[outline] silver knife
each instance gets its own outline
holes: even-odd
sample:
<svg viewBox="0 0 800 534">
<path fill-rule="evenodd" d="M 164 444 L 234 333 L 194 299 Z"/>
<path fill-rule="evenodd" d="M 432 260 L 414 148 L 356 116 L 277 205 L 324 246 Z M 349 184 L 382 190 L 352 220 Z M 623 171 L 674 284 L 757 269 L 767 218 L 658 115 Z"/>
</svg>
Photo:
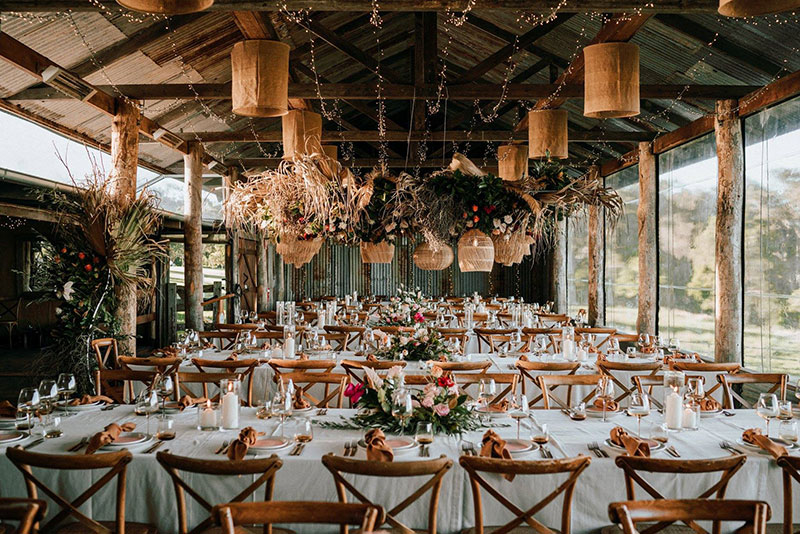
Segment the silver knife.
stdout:
<svg viewBox="0 0 800 534">
<path fill-rule="evenodd" d="M 24 446 L 23 449 L 26 450 L 30 449 L 40 444 L 45 441 L 44 438 L 40 438 Z"/>
</svg>

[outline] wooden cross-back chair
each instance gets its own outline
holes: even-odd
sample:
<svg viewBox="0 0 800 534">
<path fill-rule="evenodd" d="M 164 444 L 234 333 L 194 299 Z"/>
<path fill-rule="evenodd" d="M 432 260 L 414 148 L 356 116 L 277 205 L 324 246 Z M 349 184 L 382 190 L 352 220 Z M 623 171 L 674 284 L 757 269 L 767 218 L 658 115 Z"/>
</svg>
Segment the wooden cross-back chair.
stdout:
<svg viewBox="0 0 800 534">
<path fill-rule="evenodd" d="M 283 331 L 259 330 L 251 332 L 261 347 L 265 348 L 269 347 L 271 348 L 277 345 L 282 345 L 284 336 Z"/>
<path fill-rule="evenodd" d="M 204 331 L 198 332 L 199 338 L 204 341 L 208 341 L 216 344 L 218 350 L 230 350 L 235 346 L 239 339 L 241 331 L 231 330 L 219 330 L 217 331 Z"/>
<path fill-rule="evenodd" d="M 363 335 L 366 329 L 364 326 L 347 326 L 341 325 L 337 326 L 331 325 L 326 325 L 324 329 L 325 332 L 337 334 L 346 334 L 347 336 L 345 343 L 345 348 L 342 350 L 352 350 L 354 346 L 357 349 L 363 340 Z"/>
<path fill-rule="evenodd" d="M 722 384 L 724 397 L 724 407 L 728 409 L 734 409 L 736 400 L 746 409 L 752 409 L 755 407 L 749 402 L 732 386 L 750 384 L 764 385 L 769 386 L 766 393 L 775 393 L 780 401 L 785 400 L 788 378 L 786 374 L 774 373 L 740 373 L 731 375 L 723 374 L 716 375 L 717 381 Z"/>
<path fill-rule="evenodd" d="M 202 373 L 227 373 L 231 375 L 236 375 L 242 383 L 241 386 L 245 389 L 246 395 L 246 402 L 248 406 L 252 405 L 253 376 L 254 370 L 259 364 L 259 360 L 250 358 L 231 360 L 215 360 L 196 358 L 192 358 L 191 363 Z M 203 390 L 204 396 L 208 397 L 208 383 L 203 383 Z M 191 394 L 190 390 L 185 392 Z"/>
<path fill-rule="evenodd" d="M 521 336 L 521 341 L 514 341 L 512 334 L 497 334 L 489 336 L 490 346 L 492 353 L 499 353 L 507 349 L 510 352 L 530 352 L 532 343 L 534 338 L 531 336 Z"/>
<path fill-rule="evenodd" d="M 617 332 L 612 337 L 620 343 L 638 343 L 639 334 L 630 334 Z"/>
<path fill-rule="evenodd" d="M 747 460 L 745 454 L 712 459 L 692 460 L 650 458 L 622 455 L 615 458 L 615 463 L 624 473 L 627 500 L 636 500 L 636 486 L 645 491 L 650 498 L 661 500 L 665 499 L 656 486 L 646 480 L 642 473 L 670 474 L 671 475 L 720 473 L 720 478 L 715 483 L 697 495 L 694 499 L 714 499 L 713 504 L 709 501 L 708 506 L 716 505 L 718 499 L 724 499 L 726 490 L 731 479 L 741 468 Z M 685 531 L 689 533 L 708 534 L 706 530 L 693 521 L 688 521 L 685 528 L 675 528 L 671 522 L 660 522 L 649 526 L 641 534 L 654 534 L 670 526 L 670 532 Z M 618 531 L 616 526 L 603 528 L 601 534 L 612 534 Z M 713 526 L 713 533 L 719 534 L 720 525 L 716 522 Z"/>
<path fill-rule="evenodd" d="M 526 327 L 521 330 L 523 335 L 531 338 L 533 343 L 535 340 L 536 336 L 542 335 L 546 337 L 548 343 L 547 347 L 554 352 L 558 351 L 556 344 L 556 340 L 560 338 L 561 333 L 559 329 L 549 328 L 542 328 Z"/>
<path fill-rule="evenodd" d="M 277 316 L 276 311 L 268 311 L 266 312 L 258 312 L 257 316 L 261 320 L 263 320 L 273 324 L 275 324 Z"/>
<path fill-rule="evenodd" d="M 365 361 L 343 360 L 339 363 L 350 378 L 351 382 L 355 382 L 361 384 L 365 384 L 364 371 L 362 370 L 366 367 L 375 370 L 382 377 L 386 374 L 378 371 L 387 371 L 393 367 L 397 366 L 404 367 L 407 365 L 407 361 L 387 361 L 383 360 L 375 361 Z"/>
<path fill-rule="evenodd" d="M 538 375 L 539 387 L 543 394 L 543 405 L 544 409 L 551 409 L 551 400 L 557 404 L 552 409 L 571 409 L 572 405 L 572 388 L 578 386 L 592 386 L 592 391 L 579 402 L 587 402 L 595 396 L 595 388 L 602 375 L 597 374 L 587 375 L 576 375 Z M 550 396 L 556 392 L 558 387 L 567 387 L 566 403 L 555 396 Z"/>
<path fill-rule="evenodd" d="M 778 466 L 782 467 L 783 475 L 783 525 L 782 530 L 783 534 L 792 534 L 797 531 L 798 526 L 793 524 L 793 492 L 792 481 L 800 482 L 800 457 L 784 455 L 776 459 Z"/>
<path fill-rule="evenodd" d="M 458 341 L 460 348 L 458 352 L 462 354 L 465 353 L 468 341 L 467 329 L 463 328 L 437 328 L 437 330 L 445 341 L 449 342 Z"/>
<path fill-rule="evenodd" d="M 543 323 L 545 321 L 559 325 L 566 323 L 569 319 L 568 314 L 540 313 L 536 314 Z"/>
<path fill-rule="evenodd" d="M 484 343 L 489 350 L 492 350 L 493 345 L 492 344 L 491 337 L 495 335 L 511 335 L 516 329 L 506 328 L 481 328 L 477 327 L 473 329 L 476 336 L 478 345 L 478 353 L 483 352 Z"/>
<path fill-rule="evenodd" d="M 345 526 L 350 525 L 359 527 L 359 532 L 365 534 L 373 533 L 376 524 L 382 523 L 383 513 L 382 508 L 360 503 L 337 503 L 313 501 L 271 501 L 265 502 L 230 503 L 215 506 L 211 512 L 216 524 L 221 526 L 223 534 L 240 534 L 244 525 L 302 524 L 333 525 Z"/>
<path fill-rule="evenodd" d="M 453 378 L 457 384 L 462 385 L 462 383 L 472 384 L 474 382 L 461 378 L 469 375 L 481 377 L 484 380 L 488 380 L 487 373 L 492 364 L 488 359 L 483 361 L 467 362 L 435 362 L 435 365 L 439 367 Z M 405 376 L 405 381 L 407 385 L 425 385 L 431 381 L 427 375 L 419 374 Z"/>
<path fill-rule="evenodd" d="M 453 464 L 452 460 L 443 455 L 436 459 L 398 462 L 386 462 L 354 459 L 337 456 L 332 453 L 322 456 L 322 463 L 332 474 L 340 502 L 346 504 L 348 492 L 356 499 L 362 503 L 377 506 L 356 487 L 354 481 L 349 480 L 343 475 L 355 475 L 371 477 L 381 477 L 387 484 L 391 484 L 390 478 L 421 477 L 429 477 L 423 484 L 393 507 L 387 510 L 388 506 L 382 507 L 386 510 L 384 521 L 398 531 L 405 533 L 416 532 L 400 521 L 397 516 L 404 510 L 430 491 L 430 498 L 428 512 L 428 526 L 424 531 L 433 534 L 437 533 L 437 513 L 439 497 L 443 477 Z M 342 534 L 346 534 L 348 530 L 345 525 L 342 529 Z"/>
<path fill-rule="evenodd" d="M 600 348 L 606 345 L 618 331 L 614 328 L 596 327 L 587 327 L 583 328 L 576 328 L 575 333 L 580 339 L 588 342 L 590 336 L 593 335 L 598 338 L 602 336 L 602 339 L 596 339 L 597 342 L 592 345 L 596 348 Z"/>
<path fill-rule="evenodd" d="M 613 383 L 622 391 L 614 400 L 618 403 L 626 398 L 633 392 L 636 387 L 632 381 L 626 384 L 615 375 L 615 372 L 627 372 L 640 373 L 644 374 L 648 372 L 653 375 L 657 374 L 661 370 L 663 365 L 660 361 L 638 363 L 624 362 L 598 361 L 597 366 L 601 374 L 608 376 Z"/>
<path fill-rule="evenodd" d="M 577 481 L 582 472 L 590 465 L 590 458 L 582 455 L 574 458 L 529 461 L 500 459 L 475 456 L 460 456 L 459 463 L 468 473 L 471 485 L 476 526 L 469 530 L 475 534 L 483 534 L 487 528 L 483 523 L 482 488 L 515 517 L 501 527 L 490 527 L 492 534 L 505 534 L 511 532 L 520 525 L 531 527 L 538 534 L 570 534 L 572 498 Z M 560 484 L 542 499 L 526 510 L 522 510 L 484 477 L 484 473 L 502 474 L 511 474 L 521 477 L 532 475 L 568 474 L 567 479 Z M 560 529 L 556 530 L 544 525 L 533 517 L 563 493 Z"/>
<path fill-rule="evenodd" d="M 216 501 L 241 502 L 255 495 L 259 488 L 264 487 L 264 501 L 271 501 L 273 495 L 275 475 L 282 465 L 282 461 L 274 454 L 268 458 L 233 460 L 219 460 L 197 459 L 175 455 L 165 451 L 159 451 L 156 456 L 158 461 L 169 475 L 173 483 L 177 502 L 179 534 L 198 534 L 207 530 L 214 522 L 211 514 Z M 241 477 L 247 475 L 253 476 L 252 482 L 233 497 L 219 495 L 216 485 L 214 491 L 207 492 L 215 502 L 211 504 L 196 487 L 202 485 L 196 482 L 194 488 L 181 476 L 181 472 L 222 477 Z M 210 514 L 189 530 L 187 518 L 186 493 Z"/>
<path fill-rule="evenodd" d="M 476 395 L 471 394 L 471 389 L 479 388 L 481 381 L 488 385 L 492 379 L 500 391 L 489 401 L 490 405 L 498 404 L 507 398 L 515 395 L 519 377 L 518 373 L 482 373 L 467 372 L 463 373 L 454 373 L 452 376 L 462 393 L 466 394 L 472 399 L 477 399 Z"/>
<path fill-rule="evenodd" d="M 475 311 L 473 314 L 473 327 L 485 323 L 488 319 L 490 315 L 486 312 L 479 312 Z M 456 310 L 455 316 L 459 325 L 462 327 L 467 327 L 466 317 L 463 311 L 463 306 L 454 306 L 453 309 Z"/>
<path fill-rule="evenodd" d="M 337 407 L 342 407 L 344 390 L 348 382 L 348 378 L 346 374 L 332 372 L 336 365 L 336 360 L 300 360 L 272 359 L 267 362 L 275 372 L 274 380 L 277 385 L 285 384 L 291 379 L 295 387 L 301 388 L 303 397 L 319 408 L 327 408 L 333 400 Z M 324 389 L 321 398 L 312 392 L 316 385 Z"/>
<path fill-rule="evenodd" d="M 766 521 L 770 518 L 771 512 L 768 503 L 757 501 L 729 500 L 714 501 L 710 506 L 708 500 L 670 500 L 617 502 L 609 504 L 609 517 L 617 526 L 615 531 L 625 534 L 639 534 L 636 523 L 661 523 L 706 521 L 723 522 L 745 522 L 735 531 L 750 534 L 766 534 Z"/>
<path fill-rule="evenodd" d="M 142 384 L 144 388 L 150 388 L 160 373 L 156 370 L 106 369 L 98 369 L 94 371 L 95 383 L 95 390 L 98 395 L 104 395 L 113 399 L 115 403 L 124 404 L 135 401 L 134 387 L 134 383 L 138 383 Z"/>
<path fill-rule="evenodd" d="M 332 350 L 337 351 L 346 351 L 349 340 L 350 334 L 345 332 L 326 332 L 328 331 L 318 333 L 320 339 L 323 340 L 330 345 Z"/>
<path fill-rule="evenodd" d="M 580 362 L 544 362 L 519 360 L 514 364 L 520 373 L 521 392 L 527 395 L 527 381 L 539 391 L 538 395 L 529 399 L 528 403 L 530 408 L 535 408 L 538 403 L 543 402 L 544 394 L 541 390 L 538 378 L 542 373 L 558 373 L 568 375 L 574 375 L 580 367 Z"/>
<path fill-rule="evenodd" d="M 59 507 L 60 511 L 47 521 L 39 530 L 45 532 L 64 531 L 56 528 L 69 518 L 77 521 L 78 525 L 64 525 L 71 532 L 93 532 L 99 534 L 143 534 L 155 534 L 156 530 L 153 526 L 141 523 L 125 522 L 126 474 L 128 465 L 132 459 L 132 454 L 126 450 L 108 453 L 98 453 L 91 455 L 71 455 L 38 453 L 11 446 L 5 451 L 8 458 L 24 476 L 29 499 L 37 499 L 39 490 Z M 107 469 L 106 473 L 93 481 L 89 487 L 72 500 L 58 493 L 48 484 L 41 481 L 33 472 L 33 468 L 53 470 L 90 471 Z M 115 521 L 111 522 L 100 522 L 82 513 L 79 508 L 116 477 Z"/>
<path fill-rule="evenodd" d="M 97 363 L 99 368 L 113 368 L 117 367 L 118 349 L 117 339 L 113 338 L 99 338 L 91 341 L 91 346 L 94 351 Z"/>
<path fill-rule="evenodd" d="M 117 360 L 119 365 L 119 370 L 142 371 L 152 373 L 154 372 L 163 376 L 169 376 L 174 379 L 183 360 L 178 357 L 158 357 L 152 356 L 143 358 L 126 356 L 118 356 Z M 136 379 L 125 380 L 125 384 L 127 391 L 127 397 L 133 402 L 135 395 L 134 383 Z M 148 387 L 153 381 L 154 377 L 146 380 L 137 380 Z"/>
<path fill-rule="evenodd" d="M 379 330 L 385 333 L 392 335 L 409 334 L 413 334 L 414 331 L 414 327 L 394 326 L 376 326 L 374 330 Z"/>
<path fill-rule="evenodd" d="M 202 396 L 208 399 L 212 402 L 220 402 L 220 390 L 215 395 L 211 395 L 209 386 L 215 386 L 218 391 L 222 380 L 238 379 L 241 381 L 242 377 L 235 373 L 226 372 L 188 371 L 182 371 L 177 373 L 176 387 L 175 389 L 177 398 L 180 391 L 191 396 L 197 395 L 189 386 L 193 384 L 199 385 L 202 390 Z M 248 398 L 239 400 L 247 406 L 251 406 L 250 392 L 248 388 L 247 394 Z"/>
<path fill-rule="evenodd" d="M 663 408 L 663 403 L 658 400 L 653 394 L 655 388 L 664 388 L 664 378 L 663 374 L 649 374 L 645 375 L 636 375 L 632 377 L 632 381 L 639 394 L 648 394 L 651 404 L 662 410 Z M 684 379 L 684 385 L 687 383 L 690 376 L 686 375 Z"/>
<path fill-rule="evenodd" d="M 34 531 L 35 525 L 44 519 L 47 508 L 47 504 L 44 500 L 24 498 L 0 498 L 0 530 L 6 534 L 28 534 Z M 7 530 L 9 526 L 8 521 L 18 524 L 13 530 Z"/>
<path fill-rule="evenodd" d="M 726 374 L 737 374 L 741 369 L 741 365 L 737 363 L 705 362 L 684 361 L 674 361 L 669 365 L 672 369 L 686 373 L 714 373 L 715 375 Z M 708 379 L 704 382 L 708 387 L 705 393 L 707 397 L 712 396 L 715 392 L 723 387 L 721 382 L 717 380 L 715 384 L 708 384 Z"/>
</svg>

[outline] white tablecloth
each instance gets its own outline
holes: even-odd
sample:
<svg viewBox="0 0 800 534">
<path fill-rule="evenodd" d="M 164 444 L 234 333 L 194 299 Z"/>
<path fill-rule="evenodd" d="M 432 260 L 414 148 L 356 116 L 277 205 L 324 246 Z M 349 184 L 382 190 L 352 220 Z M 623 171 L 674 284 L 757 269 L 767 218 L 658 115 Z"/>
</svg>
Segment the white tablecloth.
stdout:
<svg viewBox="0 0 800 534">
<path fill-rule="evenodd" d="M 288 449 L 281 453 L 284 463 L 276 478 L 274 499 L 336 501 L 333 479 L 320 462 L 320 457 L 329 451 L 341 455 L 345 441 L 359 437 L 360 432 L 322 429 L 317 425 L 314 439 L 299 458 L 287 456 Z M 128 469 L 127 520 L 155 523 L 162 534 L 177 532 L 175 495 L 169 477 L 158 464 L 154 455 L 134 451 L 134 458 Z M 614 463 L 615 451 L 605 446 L 612 458 L 602 459 L 591 456 L 591 464 L 578 480 L 573 509 L 573 531 L 577 534 L 588 533 L 608 523 L 607 503 L 625 499 L 623 475 Z M 443 481 L 439 509 L 439 532 L 453 533 L 474 524 L 473 507 L 467 474 L 457 464 L 461 446 L 456 438 L 438 436 L 431 448 L 431 456 L 446 455 L 456 463 Z M 552 439 L 552 452 L 557 457 L 590 454 L 586 445 L 593 441 L 603 442 L 615 423 L 635 432 L 635 419 L 619 414 L 608 424 L 594 419 L 572 422 L 558 410 L 535 412 L 536 422 L 548 424 Z M 721 440 L 737 441 L 744 428 L 763 426 L 763 421 L 750 411 L 738 411 L 735 416 L 702 420 L 702 430 L 670 433 L 670 441 L 685 459 L 718 457 L 729 454 L 717 446 Z M 772 506 L 772 522 L 780 522 L 782 515 L 781 472 L 769 456 L 746 450 L 748 458 L 742 470 L 732 480 L 726 497 L 733 499 L 758 499 L 767 501 Z M 48 453 L 63 453 L 82 437 L 100 430 L 110 422 L 136 421 L 139 430 L 145 430 L 145 419 L 134 415 L 131 407 L 123 406 L 107 412 L 86 412 L 64 419 L 64 437 L 47 441 L 33 450 Z M 236 432 L 202 432 L 195 429 L 196 415 L 190 410 L 175 416 L 178 438 L 164 445 L 161 449 L 198 458 L 222 458 L 212 453 L 223 441 L 235 438 Z M 564 477 L 538 477 L 518 476 L 512 484 L 500 478 L 495 479 L 502 492 L 523 508 L 542 498 Z M 357 483 L 369 497 L 392 506 L 410 494 L 421 482 L 413 479 L 384 480 L 360 478 Z M 717 476 L 695 475 L 648 477 L 666 497 L 694 497 L 717 480 Z M 252 477 L 229 477 L 206 482 L 188 477 L 212 503 L 224 502 L 252 481 Z M 75 471 L 48 474 L 41 477 L 56 490 L 74 497 L 100 476 L 100 472 Z M 0 460 L 0 497 L 25 496 L 22 476 L 4 455 Z M 107 488 L 84 506 L 84 510 L 96 519 L 113 520 L 113 488 Z M 427 498 L 400 515 L 400 519 L 414 528 L 426 527 Z M 490 496 L 484 495 L 485 524 L 502 524 L 510 518 Z M 255 418 L 253 409 L 243 409 L 242 423 L 272 434 L 278 426 L 275 420 L 263 421 Z M 560 498 L 536 517 L 555 529 L 560 528 Z M 200 508 L 188 498 L 190 527 L 203 517 Z M 509 426 L 495 429 L 503 437 L 515 437 L 516 428 L 510 419 L 500 420 Z M 348 410 L 330 410 L 326 416 L 313 418 L 333 420 L 354 414 Z M 800 519 L 800 492 L 794 491 L 795 520 Z M 655 412 L 643 422 L 643 429 L 662 420 Z M 479 442 L 483 430 L 464 437 L 471 442 Z M 413 454 L 397 456 L 396 461 L 418 458 Z M 539 452 L 518 459 L 541 459 Z M 654 456 L 670 458 L 661 451 Z"/>
</svg>

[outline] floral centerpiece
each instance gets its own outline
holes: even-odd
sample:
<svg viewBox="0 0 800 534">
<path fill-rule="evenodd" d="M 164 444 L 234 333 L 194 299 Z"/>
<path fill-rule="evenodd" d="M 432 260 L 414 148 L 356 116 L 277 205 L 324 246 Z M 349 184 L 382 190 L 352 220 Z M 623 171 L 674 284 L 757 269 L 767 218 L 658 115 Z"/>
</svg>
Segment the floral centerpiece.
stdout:
<svg viewBox="0 0 800 534">
<path fill-rule="evenodd" d="M 396 186 L 397 178 L 391 176 L 384 170 L 375 168 L 368 176 L 374 186 L 370 201 L 360 219 L 355 231 L 359 240 L 366 243 L 377 243 L 384 242 L 394 244 L 398 236 L 413 235 L 413 230 L 409 221 L 402 217 L 403 210 L 397 207 L 398 198 L 396 192 Z"/>
<path fill-rule="evenodd" d="M 459 393 L 457 384 L 439 366 L 433 366 L 428 377 L 428 382 L 421 391 L 409 391 L 405 386 L 402 368 L 398 366 L 390 369 L 384 379 L 380 378 L 373 369 L 365 368 L 366 380 L 364 385 L 360 384 L 348 386 L 346 393 L 353 405 L 359 409 L 359 413 L 351 419 L 351 423 L 361 428 L 380 428 L 386 432 L 401 433 L 414 429 L 418 422 L 432 422 L 434 433 L 453 435 L 477 429 L 480 425 L 478 418 L 466 405 L 467 395 Z M 393 407 L 399 396 L 411 394 L 411 415 L 405 419 L 393 416 Z"/>
<path fill-rule="evenodd" d="M 400 334 L 395 336 L 390 336 L 390 343 L 377 350 L 374 354 L 376 358 L 384 360 L 429 361 L 450 361 L 453 353 L 450 349 L 444 337 L 438 331 L 422 327 L 407 335 Z"/>
<path fill-rule="evenodd" d="M 415 291 L 408 290 L 401 284 L 398 288 L 398 295 L 390 298 L 389 303 L 376 308 L 369 318 L 370 324 L 374 326 L 384 326 L 417 327 L 421 326 L 425 321 L 423 312 L 427 310 L 423 296 L 418 287 Z"/>
</svg>

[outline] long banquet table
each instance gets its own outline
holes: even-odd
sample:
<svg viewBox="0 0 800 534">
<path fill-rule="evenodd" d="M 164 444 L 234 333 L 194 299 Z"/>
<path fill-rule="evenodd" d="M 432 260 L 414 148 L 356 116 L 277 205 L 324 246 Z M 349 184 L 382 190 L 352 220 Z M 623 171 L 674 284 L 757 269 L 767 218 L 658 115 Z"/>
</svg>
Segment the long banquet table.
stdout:
<svg viewBox="0 0 800 534">
<path fill-rule="evenodd" d="M 532 424 L 547 424 L 552 437 L 550 450 L 556 458 L 585 454 L 591 456 L 591 464 L 578 480 L 572 514 L 573 531 L 578 534 L 588 533 L 608 523 L 607 504 L 625 498 L 623 477 L 613 458 L 619 453 L 605 445 L 610 458 L 595 458 L 586 447 L 592 441 L 603 443 L 613 425 L 619 424 L 634 433 L 636 429 L 636 419 L 620 414 L 608 422 L 590 418 L 581 422 L 572 421 L 558 410 L 536 410 Z M 279 453 L 284 462 L 277 474 L 274 499 L 336 501 L 336 494 L 332 478 L 319 460 L 326 453 L 342 454 L 345 443 L 361 436 L 361 431 L 324 429 L 316 424 L 314 439 L 300 456 L 288 456 L 289 448 Z M 128 469 L 127 492 L 127 520 L 155 523 L 161 533 L 175 533 L 177 529 L 176 501 L 171 481 L 152 453 L 146 455 L 141 448 L 132 450 L 134 458 Z M 457 463 L 463 444 L 455 437 L 437 436 L 430 450 L 431 458 L 443 454 L 454 460 L 454 466 L 446 475 L 441 491 L 438 519 L 440 532 L 453 533 L 474 524 L 472 497 L 466 473 Z M 754 412 L 738 410 L 733 417 L 719 416 L 702 420 L 700 430 L 670 433 L 669 441 L 681 454 L 682 459 L 713 458 L 728 455 L 718 446 L 721 440 L 738 441 L 744 428 L 763 426 L 763 422 Z M 726 498 L 766 500 L 772 508 L 772 522 L 780 522 L 782 514 L 781 470 L 769 456 L 740 447 L 747 455 L 747 462 L 732 480 Z M 64 437 L 46 441 L 32 450 L 44 453 L 63 453 L 82 438 L 100 430 L 108 423 L 134 421 L 140 431 L 145 431 L 145 418 L 135 416 L 131 406 L 121 406 L 109 411 L 83 412 L 63 419 Z M 225 441 L 235 437 L 236 431 L 204 432 L 196 429 L 196 415 L 193 408 L 174 416 L 178 438 L 165 444 L 159 449 L 197 458 L 225 459 L 213 453 Z M 564 477 L 553 476 L 519 476 L 512 483 L 500 478 L 493 479 L 504 494 L 524 509 L 545 496 Z M 422 483 L 414 479 L 385 480 L 360 477 L 356 485 L 377 502 L 394 506 Z M 694 497 L 717 480 L 717 475 L 647 476 L 666 497 Z M 198 476 L 186 478 L 212 503 L 224 502 L 253 481 L 252 477 L 230 477 L 204 481 Z M 101 472 L 67 471 L 58 473 L 37 471 L 55 490 L 75 496 L 101 476 Z M 0 497 L 23 496 L 25 492 L 22 476 L 3 454 L 0 460 Z M 107 487 L 82 508 L 90 516 L 103 520 L 113 520 L 113 490 Z M 400 519 L 412 527 L 424 528 L 427 520 L 427 501 L 426 497 L 400 515 Z M 241 424 L 270 434 L 277 430 L 278 420 L 258 420 L 253 408 L 243 408 Z M 485 524 L 502 524 L 511 518 L 491 497 L 484 495 Z M 551 527 L 560 528 L 560 498 L 536 516 Z M 516 425 L 509 417 L 492 420 L 503 425 L 494 429 L 503 437 L 516 437 Z M 324 416 L 311 415 L 313 419 L 334 421 L 353 414 L 353 410 L 331 410 Z M 199 506 L 188 498 L 190 526 L 204 517 Z M 663 419 L 655 410 L 643 423 L 643 433 Z M 482 430 L 465 434 L 464 439 L 479 445 Z M 795 521 L 800 517 L 800 492 L 794 492 Z M 539 451 L 515 457 L 534 461 L 543 458 Z M 417 452 L 397 455 L 395 461 L 418 459 Z M 672 458 L 660 450 L 654 457 Z M 530 432 L 527 420 L 523 426 L 523 435 Z M 150 420 L 151 431 L 155 431 L 155 420 Z M 365 458 L 364 451 L 360 449 L 357 458 Z"/>
</svg>

